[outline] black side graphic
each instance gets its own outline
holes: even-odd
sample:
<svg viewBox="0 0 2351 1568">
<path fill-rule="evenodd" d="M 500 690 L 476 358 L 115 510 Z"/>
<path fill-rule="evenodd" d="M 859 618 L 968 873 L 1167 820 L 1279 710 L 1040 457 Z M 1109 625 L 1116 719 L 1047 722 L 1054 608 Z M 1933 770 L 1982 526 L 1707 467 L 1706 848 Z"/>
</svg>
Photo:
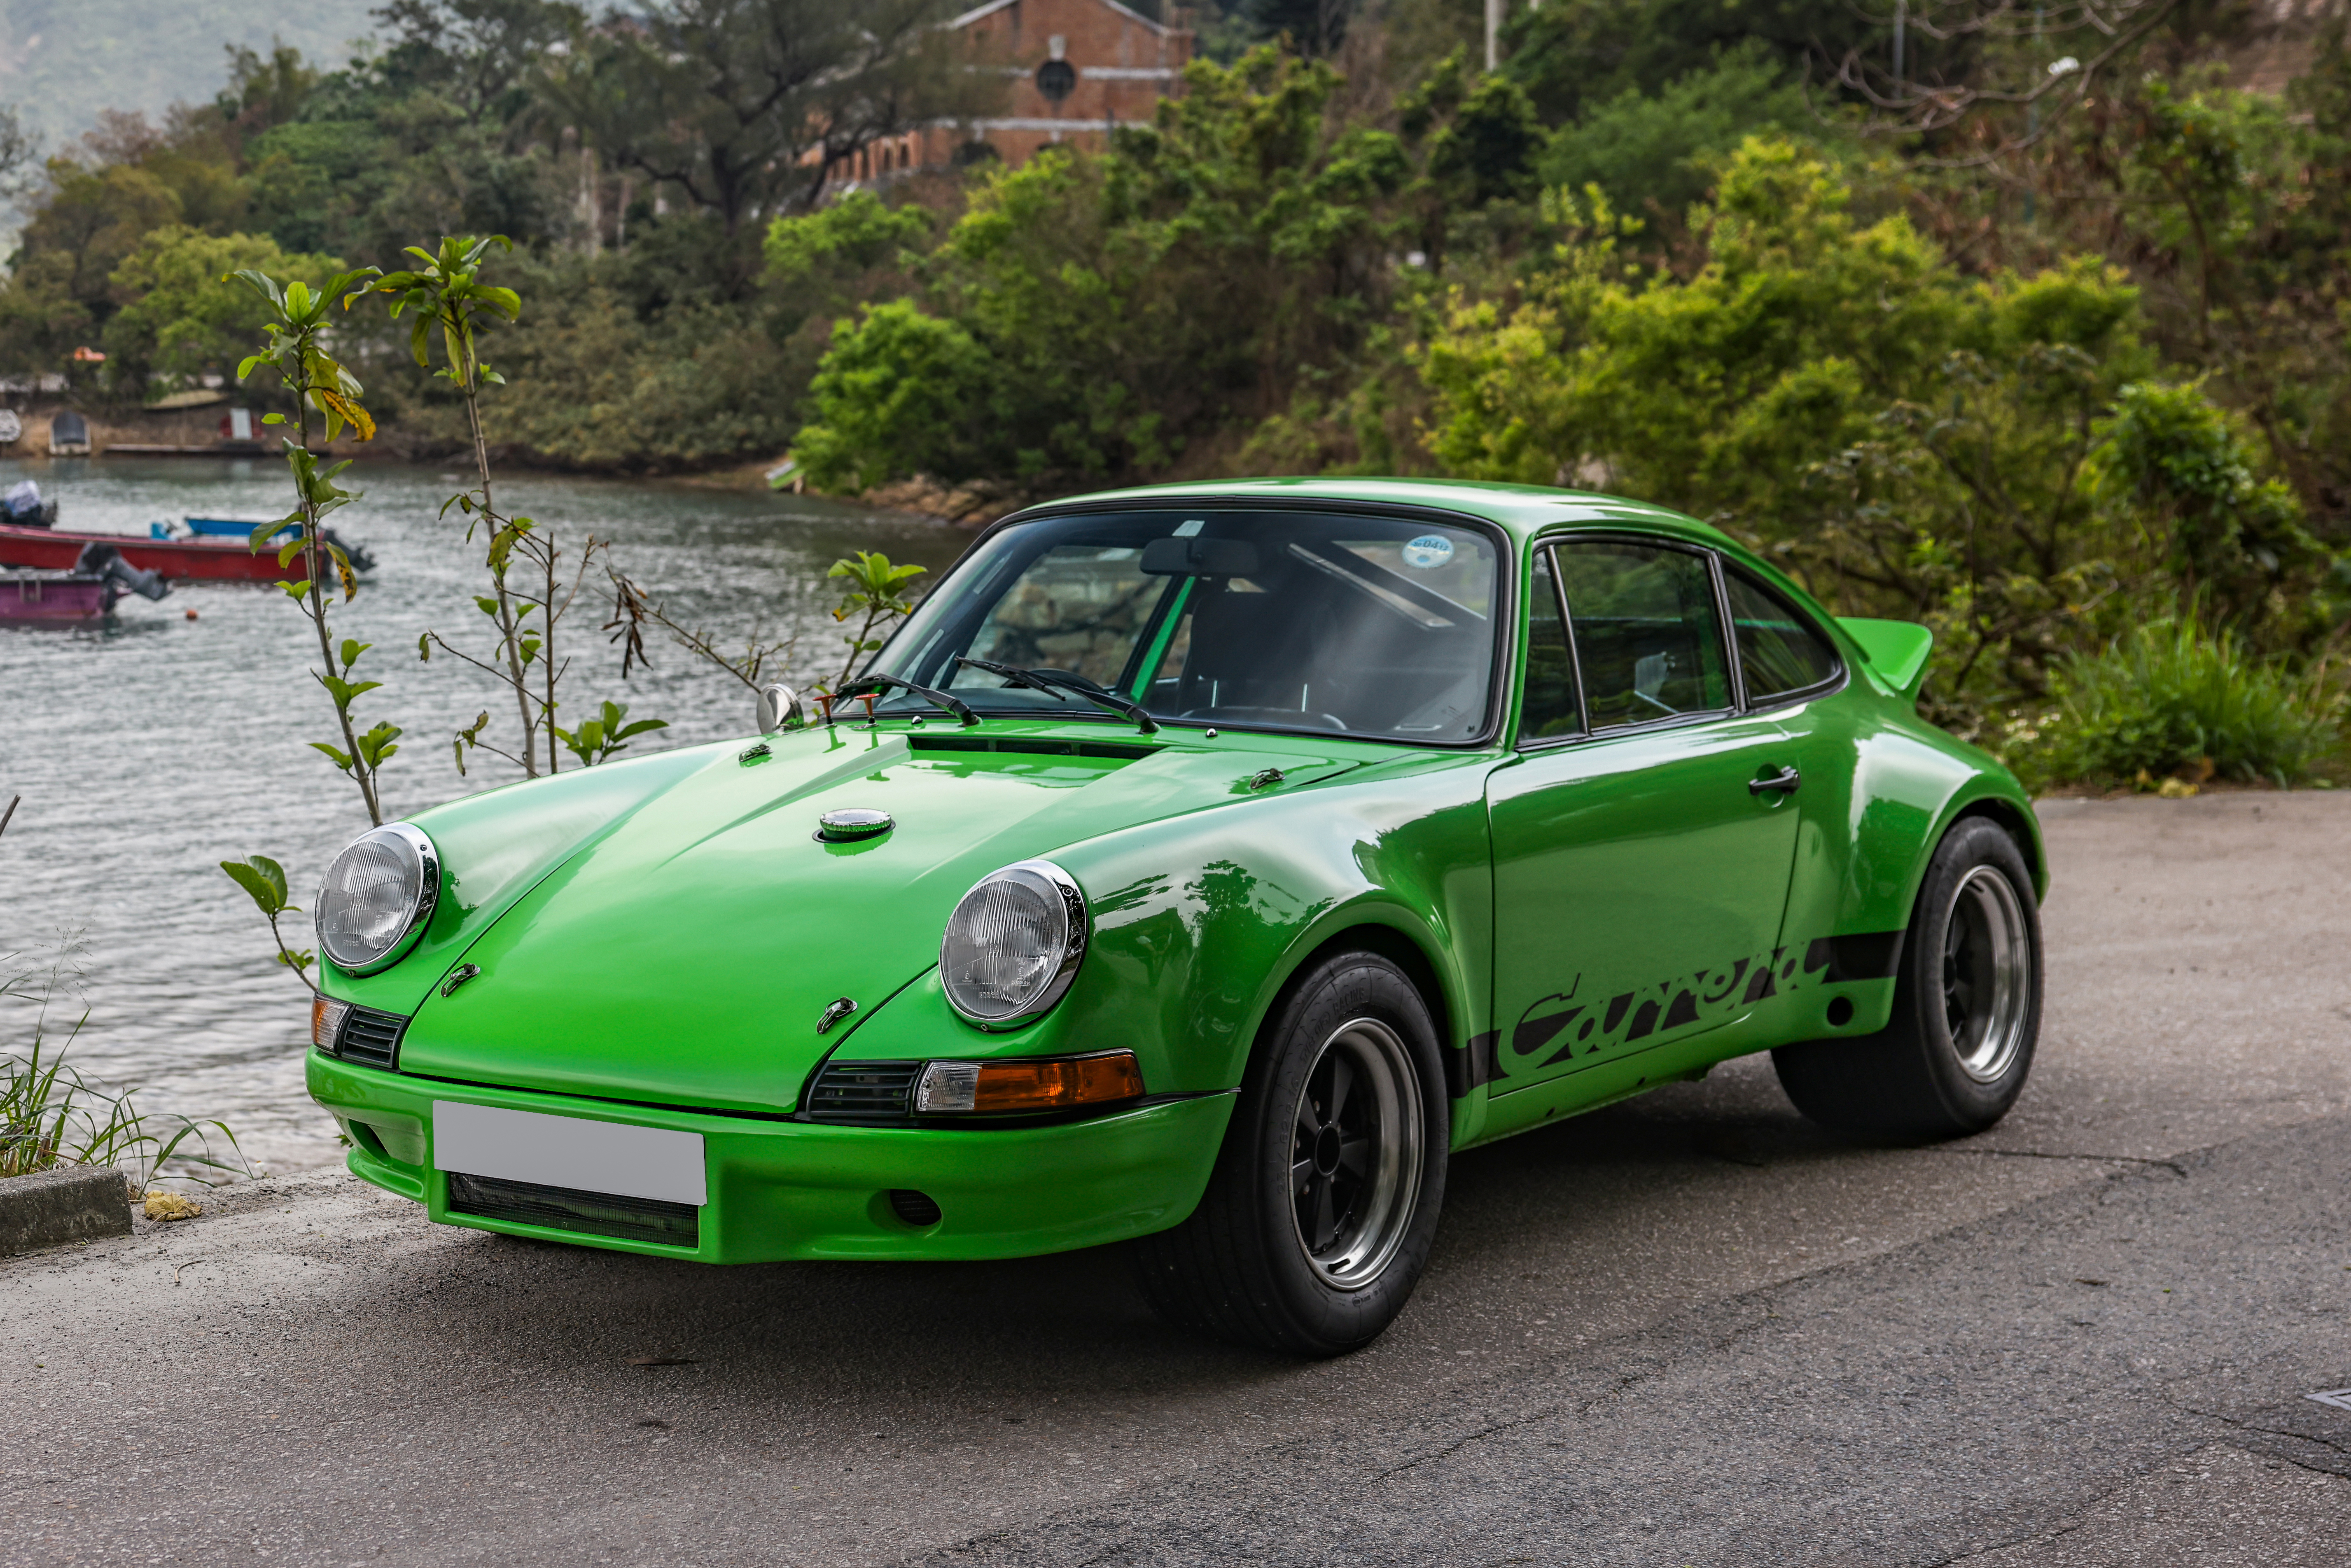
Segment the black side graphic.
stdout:
<svg viewBox="0 0 2351 1568">
<path fill-rule="evenodd" d="M 1801 960 L 1790 948 L 1782 947 L 1615 995 L 1604 1005 L 1576 1003 L 1581 976 L 1565 990 L 1545 996 L 1530 1004 L 1510 1030 L 1480 1035 L 1470 1043 L 1455 1093 L 1516 1074 L 1539 1073 L 1578 1057 L 1595 1056 L 1634 1041 L 1649 1040 L 1722 1022 L 1765 1000 L 1813 985 L 1832 985 L 1886 979 L 1894 974 L 1901 952 L 1902 931 L 1823 936 L 1805 945 Z"/>
<path fill-rule="evenodd" d="M 1496 1065 L 1497 1031 L 1489 1030 L 1469 1038 L 1461 1051 L 1444 1052 L 1448 1094 L 1453 1099 L 1463 1098 L 1474 1089 L 1492 1081 L 1500 1075 Z"/>
<path fill-rule="evenodd" d="M 1815 939 L 1807 949 L 1802 969 L 1809 975 L 1821 970 L 1821 983 L 1834 984 L 1890 978 L 1896 973 L 1904 931 L 1846 935 Z"/>
</svg>

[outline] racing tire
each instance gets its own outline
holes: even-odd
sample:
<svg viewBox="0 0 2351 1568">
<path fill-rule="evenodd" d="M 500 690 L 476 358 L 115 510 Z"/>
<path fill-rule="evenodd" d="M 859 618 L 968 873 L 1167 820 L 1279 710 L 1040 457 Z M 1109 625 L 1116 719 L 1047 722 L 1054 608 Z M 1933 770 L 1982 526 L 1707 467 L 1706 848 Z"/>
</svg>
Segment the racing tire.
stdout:
<svg viewBox="0 0 2351 1568">
<path fill-rule="evenodd" d="M 1373 953 L 1349 952 L 1318 962 L 1290 988 L 1252 1058 L 1204 1197 L 1186 1221 L 1134 1243 L 1139 1284 L 1153 1306 L 1167 1322 L 1232 1342 L 1301 1356 L 1334 1356 L 1369 1344 L 1398 1316 L 1422 1273 L 1437 1225 L 1447 1175 L 1450 1116 L 1435 1028 L 1419 990 L 1395 964 Z"/>
<path fill-rule="evenodd" d="M 1786 1093 L 1804 1116 L 1835 1130 L 1891 1139 L 1926 1141 L 1982 1133 L 2004 1117 L 2025 1084 L 2036 1048 L 2043 1000 L 2043 941 L 2032 875 L 2015 840 L 1997 823 L 1979 817 L 1963 819 L 1945 836 L 1929 864 L 1898 956 L 1893 1013 L 1886 1028 L 1868 1036 L 1809 1040 L 1773 1050 L 1774 1067 Z"/>
</svg>

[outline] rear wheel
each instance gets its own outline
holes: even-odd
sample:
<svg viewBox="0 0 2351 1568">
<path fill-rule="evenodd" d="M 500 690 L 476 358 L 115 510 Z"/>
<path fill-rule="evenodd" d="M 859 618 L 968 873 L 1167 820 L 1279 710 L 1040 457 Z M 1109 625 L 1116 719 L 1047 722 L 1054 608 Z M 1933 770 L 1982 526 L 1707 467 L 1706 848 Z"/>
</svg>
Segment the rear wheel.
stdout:
<svg viewBox="0 0 2351 1568">
<path fill-rule="evenodd" d="M 1394 964 L 1374 954 L 1350 953 L 1322 961 L 1294 984 L 1246 1078 L 1207 1194 L 1186 1223 L 1136 1243 L 1140 1281 L 1154 1307 L 1171 1322 L 1238 1342 L 1309 1356 L 1342 1354 L 1374 1340 L 1401 1311 L 1425 1264 L 1443 1197 L 1449 1123 L 1434 1030 L 1417 989 Z"/>
<path fill-rule="evenodd" d="M 1792 1101 L 1807 1117 L 1838 1129 L 1887 1136 L 1933 1138 L 1980 1133 L 2001 1120 L 2022 1092 L 2037 1043 L 2042 1001 L 2042 936 L 2029 869 L 2014 840 L 1993 821 L 1971 817 L 1956 825 L 1937 849 L 1904 938 L 1892 1016 L 1886 1028 L 1872 1036 L 1808 1041 L 1775 1050 L 1774 1067 Z"/>
</svg>

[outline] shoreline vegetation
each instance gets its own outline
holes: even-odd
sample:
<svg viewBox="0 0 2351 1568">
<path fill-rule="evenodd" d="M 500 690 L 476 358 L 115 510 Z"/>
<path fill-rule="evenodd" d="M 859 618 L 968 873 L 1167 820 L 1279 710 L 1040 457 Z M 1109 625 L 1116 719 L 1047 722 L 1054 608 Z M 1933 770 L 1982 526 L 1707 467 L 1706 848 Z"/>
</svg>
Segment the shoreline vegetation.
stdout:
<svg viewBox="0 0 2351 1568">
<path fill-rule="evenodd" d="M 1490 41 L 1473 0 L 1220 0 L 1193 10 L 1200 49 L 1152 118 L 1010 164 L 976 138 L 935 167 L 883 166 L 861 153 L 996 113 L 1021 61 L 980 60 L 934 0 L 877 0 L 853 26 L 814 0 L 659 1 L 623 18 L 556 0 L 391 0 L 350 65 L 323 70 L 290 48 L 231 48 L 221 92 L 154 119 L 120 114 L 54 150 L 0 125 L 0 169 L 25 220 L 0 297 L 0 372 L 121 425 L 219 418 L 212 392 L 291 414 L 268 369 L 238 371 L 265 312 L 231 272 L 319 284 L 441 235 L 504 236 L 485 274 L 529 305 L 481 329 L 503 382 L 478 400 L 407 350 L 403 323 L 338 310 L 329 336 L 394 456 L 746 485 L 789 455 L 813 492 L 975 523 L 1053 494 L 1245 474 L 1427 474 L 1621 491 L 1703 517 L 1769 555 L 1836 612 L 1921 621 L 1938 633 L 1922 711 L 2043 785 L 2331 779 L 2343 769 L 2342 633 L 2351 613 L 2351 57 L 2342 5 L 2279 22 L 2252 8 L 2132 0 L 2118 12 L 1962 0 L 1904 33 L 1905 7 L 1590 0 L 1510 8 Z"/>
</svg>

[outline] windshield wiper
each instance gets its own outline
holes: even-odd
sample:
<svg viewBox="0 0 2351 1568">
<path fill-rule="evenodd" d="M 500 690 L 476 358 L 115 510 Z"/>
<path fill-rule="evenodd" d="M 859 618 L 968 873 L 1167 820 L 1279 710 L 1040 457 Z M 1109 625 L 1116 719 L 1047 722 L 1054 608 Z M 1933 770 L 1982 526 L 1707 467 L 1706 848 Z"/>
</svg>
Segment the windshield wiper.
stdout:
<svg viewBox="0 0 2351 1568">
<path fill-rule="evenodd" d="M 958 664 L 1000 676 L 1014 685 L 1054 695 L 1059 701 L 1067 701 L 1060 693 L 1067 691 L 1136 722 L 1143 734 L 1155 733 L 1160 727 L 1138 702 L 1098 686 L 1081 677 L 1049 670 L 1029 669 L 959 655 Z"/>
<path fill-rule="evenodd" d="M 896 688 L 954 714 L 966 727 L 981 723 L 979 715 L 956 696 L 892 675 L 877 674 L 863 677 L 845 685 L 833 695 L 838 699 Z"/>
</svg>

